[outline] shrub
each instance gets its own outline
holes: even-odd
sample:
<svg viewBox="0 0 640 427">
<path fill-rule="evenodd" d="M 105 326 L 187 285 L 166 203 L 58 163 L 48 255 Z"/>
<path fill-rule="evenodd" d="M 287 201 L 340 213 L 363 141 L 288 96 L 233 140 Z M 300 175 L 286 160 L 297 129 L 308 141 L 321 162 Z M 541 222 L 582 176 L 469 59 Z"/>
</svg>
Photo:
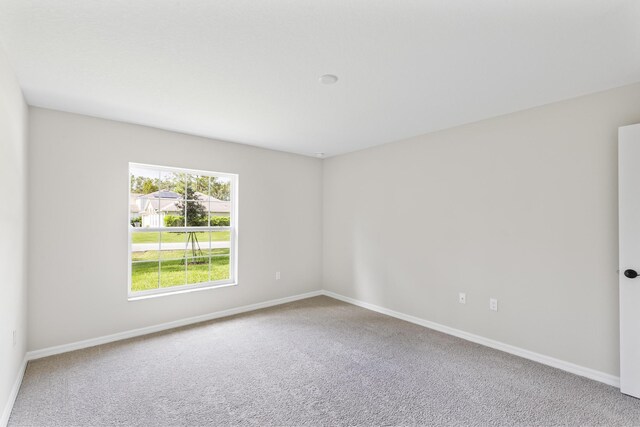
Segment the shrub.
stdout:
<svg viewBox="0 0 640 427">
<path fill-rule="evenodd" d="M 229 217 L 211 216 L 210 219 L 210 225 L 213 226 L 230 226 L 230 219 Z"/>
<path fill-rule="evenodd" d="M 164 218 L 164 225 L 167 227 L 177 227 L 184 226 L 184 216 L 168 215 L 167 214 Z"/>
<path fill-rule="evenodd" d="M 179 227 L 184 226 L 184 216 L 170 215 L 166 215 L 164 218 L 164 225 L 167 227 Z M 230 218 L 226 217 L 214 216 L 210 216 L 210 226 L 230 226 Z M 202 219 L 192 223 L 191 226 L 207 226 L 207 222 L 206 217 Z"/>
<path fill-rule="evenodd" d="M 132 226 L 136 227 L 137 226 L 141 226 L 142 220 L 140 216 L 136 217 L 131 218 L 130 222 Z"/>
</svg>

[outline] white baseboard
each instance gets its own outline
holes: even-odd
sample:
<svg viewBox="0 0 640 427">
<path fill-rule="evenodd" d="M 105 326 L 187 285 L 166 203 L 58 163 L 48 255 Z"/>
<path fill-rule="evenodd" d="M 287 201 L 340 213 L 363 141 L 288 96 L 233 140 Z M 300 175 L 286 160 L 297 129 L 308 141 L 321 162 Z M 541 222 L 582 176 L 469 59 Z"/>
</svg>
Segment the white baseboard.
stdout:
<svg viewBox="0 0 640 427">
<path fill-rule="evenodd" d="M 9 417 L 10 411 L 18 391 L 27 361 L 117 341 L 149 334 L 192 324 L 274 306 L 312 297 L 323 295 L 390 316 L 416 324 L 511 354 L 613 386 L 618 388 L 620 383 L 619 377 L 507 344 L 443 325 L 338 294 L 330 291 L 321 290 L 220 311 L 212 313 L 118 333 L 62 345 L 27 352 L 23 366 L 13 391 L 12 398 L 5 409 L 2 420 Z"/>
<path fill-rule="evenodd" d="M 416 324 L 441 332 L 508 353 L 565 371 L 597 381 L 616 387 L 620 388 L 620 381 L 619 377 L 589 368 L 541 354 L 507 344 L 470 333 L 433 322 L 385 308 L 361 301 L 332 292 L 324 290 L 322 294 L 354 305 Z"/>
<path fill-rule="evenodd" d="M 14 404 L 19 391 L 26 368 L 28 360 L 25 354 L 21 366 L 18 372 L 13 386 L 11 390 L 10 394 L 6 403 L 0 419 L 0 426 L 5 427 L 7 426 Z"/>
<path fill-rule="evenodd" d="M 307 293 L 229 309 L 207 314 L 169 322 L 147 327 L 126 331 L 104 336 L 71 343 L 27 352 L 26 356 L 27 360 L 32 360 L 72 351 L 131 338 L 171 329 L 197 323 L 242 313 L 283 304 L 299 300 L 322 295 L 322 291 L 314 291 Z"/>
</svg>

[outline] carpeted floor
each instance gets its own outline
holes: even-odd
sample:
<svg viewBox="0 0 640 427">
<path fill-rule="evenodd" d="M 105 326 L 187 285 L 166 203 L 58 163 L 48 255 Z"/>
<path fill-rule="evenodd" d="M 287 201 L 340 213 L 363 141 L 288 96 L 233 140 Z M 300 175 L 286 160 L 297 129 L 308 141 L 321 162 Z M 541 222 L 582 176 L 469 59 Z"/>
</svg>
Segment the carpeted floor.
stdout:
<svg viewBox="0 0 640 427">
<path fill-rule="evenodd" d="M 10 419 L 9 426 L 71 426 L 142 425 L 146 426 L 257 425 L 263 426 L 338 425 L 640 425 L 640 401 L 621 394 L 615 388 L 322 296 L 268 309 L 30 362 Z"/>
</svg>

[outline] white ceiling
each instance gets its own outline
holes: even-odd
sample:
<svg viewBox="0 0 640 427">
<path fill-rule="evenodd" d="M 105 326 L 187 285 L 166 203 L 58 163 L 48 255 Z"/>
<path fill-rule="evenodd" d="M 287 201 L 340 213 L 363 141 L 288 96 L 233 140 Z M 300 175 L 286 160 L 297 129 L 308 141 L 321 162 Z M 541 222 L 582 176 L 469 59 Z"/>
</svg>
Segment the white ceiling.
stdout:
<svg viewBox="0 0 640 427">
<path fill-rule="evenodd" d="M 226 0 L 0 0 L 0 35 L 29 104 L 309 155 L 318 152 L 334 155 L 609 88 L 640 81 L 640 0 Z M 319 84 L 318 77 L 328 73 L 337 75 L 340 81 L 330 86 Z"/>
</svg>

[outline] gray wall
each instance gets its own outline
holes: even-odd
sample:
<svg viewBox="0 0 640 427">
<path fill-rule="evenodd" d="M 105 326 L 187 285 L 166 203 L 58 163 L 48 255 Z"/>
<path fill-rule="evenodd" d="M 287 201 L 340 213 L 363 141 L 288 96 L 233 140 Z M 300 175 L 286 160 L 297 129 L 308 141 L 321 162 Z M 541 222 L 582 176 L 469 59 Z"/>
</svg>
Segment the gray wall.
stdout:
<svg viewBox="0 0 640 427">
<path fill-rule="evenodd" d="M 27 291 L 26 278 L 26 198 L 25 194 L 26 184 L 27 108 L 17 81 L 8 63 L 3 49 L 0 44 L 0 183 L 2 183 L 2 199 L 3 207 L 0 211 L 0 285 L 0 412 L 5 416 L 4 410 L 25 354 L 27 333 L 26 318 Z M 16 330 L 16 343 L 13 342 L 13 330 Z"/>
<path fill-rule="evenodd" d="M 29 349 L 33 350 L 77 341 L 315 290 L 321 288 L 321 160 L 242 145 L 222 142 L 134 125 L 43 109 L 30 108 L 30 172 L 29 193 L 30 213 Z M 127 296 L 128 165 L 129 161 L 239 174 L 239 285 L 129 302 Z M 88 196 L 96 202 L 79 213 L 74 205 Z M 275 281 L 275 271 L 281 271 L 281 280 Z"/>
<path fill-rule="evenodd" d="M 617 127 L 640 122 L 640 84 L 636 84 L 333 158 L 324 161 L 324 224 L 323 277 L 324 289 L 618 376 L 617 173 Z M 489 297 L 499 298 L 499 312 L 488 311 Z M 467 293 L 467 305 L 458 304 L 458 291 Z"/>
</svg>

